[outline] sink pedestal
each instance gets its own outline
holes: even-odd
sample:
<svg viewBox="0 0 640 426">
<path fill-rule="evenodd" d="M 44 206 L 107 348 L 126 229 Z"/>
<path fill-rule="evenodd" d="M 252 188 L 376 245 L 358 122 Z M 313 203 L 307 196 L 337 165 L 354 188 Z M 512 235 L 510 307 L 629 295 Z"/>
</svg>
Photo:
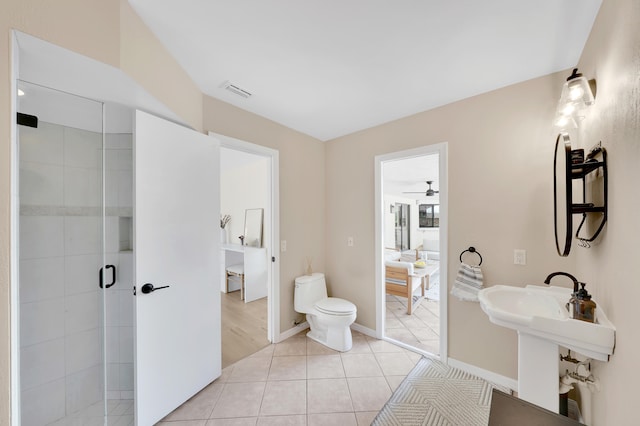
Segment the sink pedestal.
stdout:
<svg viewBox="0 0 640 426">
<path fill-rule="evenodd" d="M 516 330 L 518 334 L 518 397 L 555 413 L 559 412 L 559 346 L 563 347 L 590 358 L 606 362 L 613 353 L 615 342 L 615 328 L 599 305 L 594 323 L 569 318 L 569 313 L 565 307 L 567 302 L 571 297 L 571 289 L 559 287 L 527 286 L 523 288 L 509 286 L 497 285 L 480 290 L 478 297 L 482 309 L 494 324 Z"/>
<path fill-rule="evenodd" d="M 518 397 L 555 413 L 559 413 L 559 349 L 558 345 L 546 339 L 541 338 L 519 331 L 518 336 Z"/>
</svg>

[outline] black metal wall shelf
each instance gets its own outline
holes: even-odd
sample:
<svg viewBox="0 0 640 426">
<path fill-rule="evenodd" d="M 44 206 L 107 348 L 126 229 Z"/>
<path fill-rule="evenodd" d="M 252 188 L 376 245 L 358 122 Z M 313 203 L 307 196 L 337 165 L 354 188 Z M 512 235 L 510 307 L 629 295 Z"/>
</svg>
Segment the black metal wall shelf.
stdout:
<svg viewBox="0 0 640 426">
<path fill-rule="evenodd" d="M 586 189 L 587 185 L 586 178 L 590 173 L 600 170 L 602 171 L 603 192 L 603 206 L 593 206 L 582 209 L 574 203 L 572 207 L 572 213 L 582 213 L 583 217 L 575 235 L 580 241 L 589 243 L 593 241 L 597 238 L 604 226 L 607 220 L 608 194 L 607 151 L 599 144 L 590 151 L 585 162 L 581 164 L 572 165 L 572 179 L 582 179 L 583 195 L 583 200 L 586 200 Z M 600 222 L 596 230 L 591 237 L 585 238 L 580 236 L 580 232 L 587 218 L 587 213 L 601 213 Z M 595 156 L 601 156 L 601 161 L 595 161 Z"/>
<path fill-rule="evenodd" d="M 589 152 L 584 162 L 573 164 L 570 140 L 568 134 L 560 133 L 556 141 L 556 149 L 554 163 L 554 209 L 556 244 L 559 256 L 568 256 L 571 245 L 573 221 L 572 214 L 582 214 L 582 219 L 577 229 L 575 236 L 584 246 L 596 239 L 602 230 L 607 220 L 608 200 L 608 193 L 607 154 L 605 149 L 599 144 Z M 587 196 L 587 176 L 596 171 L 601 171 L 602 175 L 603 191 L 602 205 L 586 202 Z M 600 221 L 592 237 L 584 237 L 580 234 L 589 214 L 600 214 Z M 572 180 L 582 180 L 582 203 L 573 203 Z M 600 156 L 601 160 L 595 158 Z"/>
<path fill-rule="evenodd" d="M 587 175 L 593 171 L 601 167 L 606 167 L 606 161 L 588 161 L 588 162 L 577 164 L 572 164 L 571 169 L 572 179 L 584 178 Z M 604 155 L 606 156 L 606 151 Z M 604 150 L 604 148 L 601 149 Z"/>
</svg>

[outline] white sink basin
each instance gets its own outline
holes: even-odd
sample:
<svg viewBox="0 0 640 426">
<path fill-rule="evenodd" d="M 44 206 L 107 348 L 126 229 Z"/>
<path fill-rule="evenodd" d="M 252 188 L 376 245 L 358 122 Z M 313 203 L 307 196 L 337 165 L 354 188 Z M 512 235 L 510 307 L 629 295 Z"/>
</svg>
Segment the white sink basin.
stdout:
<svg viewBox="0 0 640 426">
<path fill-rule="evenodd" d="M 544 339 L 582 354 L 591 358 L 606 361 L 613 352 L 615 341 L 615 329 L 599 305 L 596 309 L 596 322 L 592 323 L 571 319 L 565 306 L 571 297 L 571 289 L 552 286 L 526 286 L 525 288 L 509 286 L 497 285 L 480 290 L 478 298 L 482 309 L 493 323 Z"/>
</svg>

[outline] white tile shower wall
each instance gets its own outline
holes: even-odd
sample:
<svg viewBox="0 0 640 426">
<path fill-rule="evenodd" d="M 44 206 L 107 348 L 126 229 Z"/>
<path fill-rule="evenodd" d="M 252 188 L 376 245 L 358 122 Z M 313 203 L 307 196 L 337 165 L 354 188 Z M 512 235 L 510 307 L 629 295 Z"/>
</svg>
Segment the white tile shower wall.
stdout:
<svg viewBox="0 0 640 426">
<path fill-rule="evenodd" d="M 33 128 L 22 126 L 18 127 L 20 146 L 20 162 L 31 162 L 63 166 L 63 149 L 64 127 L 46 122 L 39 122 L 38 128 Z"/>
<path fill-rule="evenodd" d="M 105 187 L 105 198 L 107 207 L 106 232 L 107 236 L 106 247 L 108 263 L 117 265 L 117 275 L 115 284 L 107 291 L 107 341 L 115 343 L 107 352 L 107 396 L 111 399 L 127 399 L 132 397 L 133 385 L 133 265 L 131 225 L 133 198 L 133 173 L 132 134 L 108 134 L 106 138 L 105 163 L 106 182 Z M 114 215 L 109 215 L 109 208 L 116 208 Z"/>
<path fill-rule="evenodd" d="M 21 389 L 27 390 L 65 377 L 65 341 L 63 337 L 24 347 L 21 351 Z"/>
<path fill-rule="evenodd" d="M 20 301 L 22 425 L 44 425 L 101 400 L 104 388 L 101 365 L 103 361 L 102 294 L 98 287 L 98 271 L 103 262 L 102 220 L 101 147 L 102 137 L 98 134 L 41 122 L 38 129 L 19 127 L 20 153 Z M 133 386 L 132 311 L 132 278 L 132 255 L 125 256 L 124 266 L 118 252 L 122 239 L 118 217 L 109 216 L 106 221 L 108 235 L 104 245 L 112 263 L 118 267 L 119 281 L 107 295 L 112 305 L 113 326 L 106 330 L 107 360 L 116 359 L 117 369 L 109 368 L 109 387 L 114 387 L 116 397 L 131 397 Z M 123 201 L 130 218 L 132 185 L 132 135 L 107 135 L 107 166 L 113 165 L 117 174 L 112 177 L 116 195 L 104 194 L 109 199 L 114 200 L 113 207 L 120 209 L 119 199 Z M 130 189 L 124 186 L 128 178 Z"/>
<path fill-rule="evenodd" d="M 107 325 L 106 332 L 108 341 L 113 343 L 107 352 L 108 374 L 107 392 L 111 399 L 123 399 L 130 398 L 130 393 L 133 389 L 133 296 L 132 290 L 133 286 L 133 255 L 131 251 L 109 254 L 109 258 L 112 263 L 118 265 L 118 272 L 116 282 L 107 293 Z"/>
<path fill-rule="evenodd" d="M 22 260 L 20 263 L 20 298 L 23 303 L 48 300 L 58 298 L 65 293 L 65 282 L 64 277 L 65 257 L 51 257 L 45 258 Z"/>
<path fill-rule="evenodd" d="M 64 252 L 63 223 L 63 218 L 54 216 L 21 216 L 20 221 L 20 260 L 63 256 Z"/>
<path fill-rule="evenodd" d="M 31 162 L 21 162 L 20 169 L 21 201 L 23 205 L 33 205 L 37 206 L 54 205 L 62 205 L 63 201 L 63 190 L 64 170 L 63 166 Z"/>
<path fill-rule="evenodd" d="M 98 254 L 91 254 L 87 255 L 65 256 L 64 261 L 65 275 L 64 279 L 65 285 L 65 295 L 70 296 L 88 292 L 97 291 L 96 281 L 98 276 L 98 272 L 102 264 L 102 256 Z"/>
<path fill-rule="evenodd" d="M 31 389 L 21 391 L 21 400 L 29 403 L 22 403 L 21 408 L 21 424 L 24 426 L 44 425 L 49 424 L 65 416 L 66 410 L 66 380 L 62 378 Z"/>
<path fill-rule="evenodd" d="M 64 328 L 65 324 L 65 301 L 63 296 L 58 298 L 41 301 L 21 304 L 20 320 L 21 348 L 31 345 L 46 342 L 46 341 L 64 337 L 65 332 Z"/>
<path fill-rule="evenodd" d="M 71 414 L 83 409 L 99 401 L 103 398 L 103 367 L 99 365 L 66 376 L 66 404 L 67 414 Z"/>
<path fill-rule="evenodd" d="M 51 422 L 69 413 L 67 409 L 83 408 L 69 401 L 68 396 L 75 393 L 84 395 L 74 400 L 93 403 L 101 399 L 101 377 L 84 371 L 101 372 L 102 348 L 100 322 L 101 313 L 97 281 L 97 269 L 102 248 L 101 225 L 99 221 L 101 190 L 99 169 L 101 165 L 100 148 L 102 138 L 100 134 L 85 132 L 41 122 L 38 129 L 20 127 L 20 188 L 21 216 L 20 225 L 21 375 L 23 424 L 43 424 Z"/>
</svg>

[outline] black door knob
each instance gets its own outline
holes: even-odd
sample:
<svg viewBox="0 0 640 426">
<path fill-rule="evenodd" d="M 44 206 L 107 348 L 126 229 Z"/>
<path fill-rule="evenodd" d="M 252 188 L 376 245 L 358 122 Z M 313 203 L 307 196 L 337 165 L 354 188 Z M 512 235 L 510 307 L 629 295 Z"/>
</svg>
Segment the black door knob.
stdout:
<svg viewBox="0 0 640 426">
<path fill-rule="evenodd" d="M 154 285 L 150 283 L 145 283 L 141 288 L 142 293 L 144 294 L 148 294 L 161 289 L 168 288 L 169 286 L 154 287 Z"/>
</svg>

